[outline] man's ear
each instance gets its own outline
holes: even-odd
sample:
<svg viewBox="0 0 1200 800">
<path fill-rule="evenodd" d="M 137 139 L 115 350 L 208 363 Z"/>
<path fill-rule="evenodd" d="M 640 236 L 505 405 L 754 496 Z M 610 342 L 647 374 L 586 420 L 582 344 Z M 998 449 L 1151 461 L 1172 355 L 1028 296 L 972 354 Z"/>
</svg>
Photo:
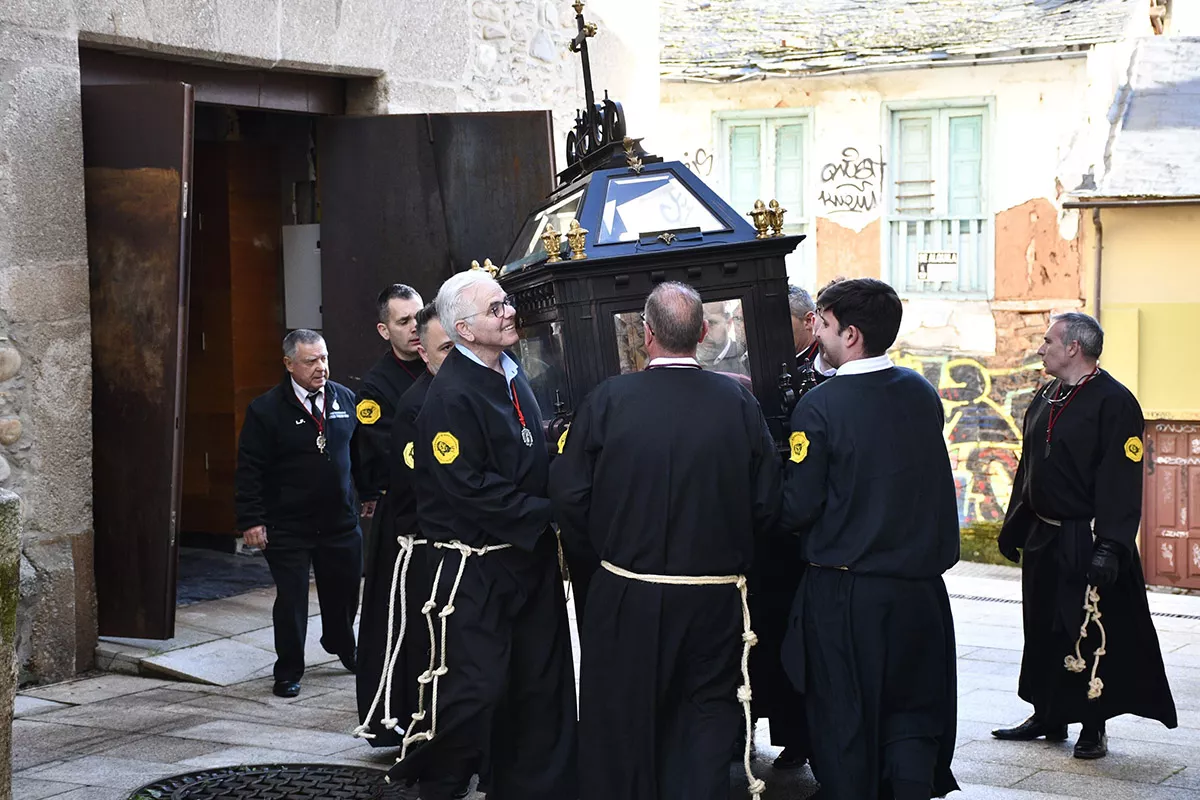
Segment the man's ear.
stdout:
<svg viewBox="0 0 1200 800">
<path fill-rule="evenodd" d="M 388 341 L 389 337 L 389 332 L 387 326 L 381 322 L 377 324 L 377 331 L 382 338 Z"/>
<path fill-rule="evenodd" d="M 455 329 L 461 338 L 468 342 L 473 342 L 476 338 L 469 325 L 465 320 L 460 320 L 455 323 Z"/>
<path fill-rule="evenodd" d="M 706 339 L 710 329 L 706 319 L 702 321 L 702 325 L 700 335 L 698 340 L 698 344 L 703 342 Z"/>
<path fill-rule="evenodd" d="M 424 363 L 428 364 L 429 360 L 428 356 L 423 344 L 417 344 L 417 351 Z"/>
</svg>

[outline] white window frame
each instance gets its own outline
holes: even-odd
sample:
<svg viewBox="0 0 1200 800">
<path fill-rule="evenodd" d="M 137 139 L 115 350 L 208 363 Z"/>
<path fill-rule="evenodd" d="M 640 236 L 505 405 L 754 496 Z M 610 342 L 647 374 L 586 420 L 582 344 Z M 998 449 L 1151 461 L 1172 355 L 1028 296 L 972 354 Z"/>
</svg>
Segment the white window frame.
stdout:
<svg viewBox="0 0 1200 800">
<path fill-rule="evenodd" d="M 881 225 L 881 262 L 884 279 L 893 285 L 901 296 L 917 299 L 992 299 L 995 294 L 995 212 L 992 196 L 995 165 L 995 98 L 990 96 L 883 102 L 881 106 L 881 141 L 886 143 L 884 189 L 886 193 L 883 221 Z M 983 117 L 981 179 L 981 215 L 984 219 L 984 291 L 968 291 L 945 290 L 913 291 L 907 288 L 907 277 L 902 274 L 890 251 L 893 222 L 935 219 L 947 216 L 948 191 L 936 192 L 933 212 L 926 216 L 898 213 L 895 178 L 899 155 L 899 127 L 894 123 L 908 114 L 915 116 L 936 112 L 949 116 L 968 111 L 981 112 Z M 934 125 L 932 152 L 934 181 L 943 185 L 948 184 L 949 152 L 942 125 Z"/>
<path fill-rule="evenodd" d="M 816 271 L 816 237 L 814 209 L 816 185 L 814 180 L 812 159 L 815 123 L 813 109 L 753 109 L 720 111 L 713 114 L 714 170 L 708 184 L 726 200 L 732 204 L 729 180 L 731 161 L 729 149 L 730 127 L 746 127 L 757 120 L 760 127 L 760 165 L 763 199 L 765 203 L 775 198 L 774 191 L 776 147 L 773 132 L 775 127 L 800 123 L 804 125 L 803 143 L 804 157 L 801 195 L 804 204 L 803 215 L 791 209 L 785 219 L 790 224 L 802 224 L 806 236 L 789 258 L 789 281 L 815 292 Z M 750 212 L 751 208 L 735 208 L 740 214 Z"/>
</svg>

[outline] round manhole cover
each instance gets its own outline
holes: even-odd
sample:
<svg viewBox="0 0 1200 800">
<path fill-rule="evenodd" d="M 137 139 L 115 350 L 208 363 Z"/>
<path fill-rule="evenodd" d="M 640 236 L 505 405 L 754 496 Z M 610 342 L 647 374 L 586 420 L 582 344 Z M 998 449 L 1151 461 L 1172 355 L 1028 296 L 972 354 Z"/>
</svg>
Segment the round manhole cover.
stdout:
<svg viewBox="0 0 1200 800">
<path fill-rule="evenodd" d="M 128 800 L 402 800 L 410 796 L 400 786 L 384 783 L 384 771 L 364 767 L 311 764 L 239 766 L 189 773 L 160 780 L 134 791 Z"/>
</svg>

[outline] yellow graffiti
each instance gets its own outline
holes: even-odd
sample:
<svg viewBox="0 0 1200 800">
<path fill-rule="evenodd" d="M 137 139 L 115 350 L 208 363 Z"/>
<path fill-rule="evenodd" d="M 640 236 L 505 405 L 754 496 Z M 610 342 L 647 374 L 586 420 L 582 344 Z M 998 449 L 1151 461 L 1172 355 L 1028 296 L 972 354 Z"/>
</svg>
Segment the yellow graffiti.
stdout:
<svg viewBox="0 0 1200 800">
<path fill-rule="evenodd" d="M 936 388 L 942 401 L 945 419 L 943 432 L 956 484 L 959 488 L 960 518 L 963 523 L 1002 519 L 1011 497 L 1015 472 L 1022 444 L 1021 426 L 1025 409 L 1036 391 L 1042 376 L 1040 365 L 1036 363 L 1013 367 L 989 367 L 986 363 L 970 358 L 900 352 L 892 355 L 895 364 L 918 371 Z"/>
</svg>

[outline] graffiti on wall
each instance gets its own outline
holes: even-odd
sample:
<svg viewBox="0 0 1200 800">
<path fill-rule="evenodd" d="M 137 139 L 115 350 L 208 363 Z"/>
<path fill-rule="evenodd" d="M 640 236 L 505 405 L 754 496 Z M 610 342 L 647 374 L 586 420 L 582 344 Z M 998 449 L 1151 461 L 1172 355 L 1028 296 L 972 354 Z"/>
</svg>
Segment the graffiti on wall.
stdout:
<svg viewBox="0 0 1200 800">
<path fill-rule="evenodd" d="M 706 177 L 711 175 L 714 164 L 714 155 L 707 152 L 705 148 L 696 148 L 694 155 L 688 152 L 684 152 L 682 160 L 687 167 L 698 176 Z"/>
<path fill-rule="evenodd" d="M 818 198 L 827 213 L 866 212 L 874 210 L 881 204 L 883 188 L 883 175 L 885 163 L 882 159 L 882 147 L 879 148 L 879 158 L 863 157 L 857 148 L 847 147 L 841 151 L 841 159 L 824 164 L 820 174 L 822 186 Z"/>
<path fill-rule="evenodd" d="M 939 391 L 945 413 L 944 433 L 957 490 L 961 524 L 1002 520 L 1010 499 L 1022 444 L 1021 427 L 1026 410 L 1042 378 L 1040 359 L 1016 368 L 991 368 L 979 360 L 945 355 L 928 355 L 902 352 L 893 355 L 896 364 L 918 371 Z"/>
</svg>

